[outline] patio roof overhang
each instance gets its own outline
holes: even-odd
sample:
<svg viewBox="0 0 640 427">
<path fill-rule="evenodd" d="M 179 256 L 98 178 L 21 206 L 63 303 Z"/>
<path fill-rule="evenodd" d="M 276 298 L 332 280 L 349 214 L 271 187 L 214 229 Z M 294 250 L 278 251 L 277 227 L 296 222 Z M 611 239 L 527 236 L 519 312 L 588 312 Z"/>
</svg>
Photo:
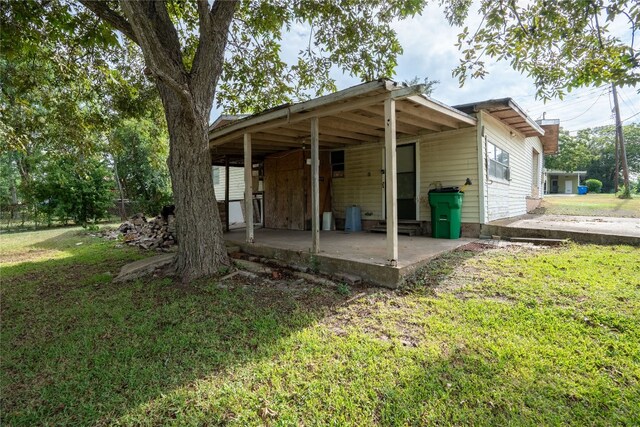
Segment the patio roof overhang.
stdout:
<svg viewBox="0 0 640 427">
<path fill-rule="evenodd" d="M 253 115 L 230 121 L 217 121 L 209 128 L 209 138 L 213 164 L 243 164 L 244 134 L 251 134 L 253 161 L 277 152 L 309 147 L 311 138 L 311 119 L 318 119 L 319 149 L 339 149 L 367 143 L 383 143 L 385 139 L 385 100 L 391 99 L 395 101 L 396 134 L 398 139 L 472 126 L 476 125 L 476 119 L 463 112 L 422 95 L 423 85 L 407 87 L 388 80 L 380 80 L 361 84 L 329 95 L 296 104 L 287 104 Z"/>
</svg>

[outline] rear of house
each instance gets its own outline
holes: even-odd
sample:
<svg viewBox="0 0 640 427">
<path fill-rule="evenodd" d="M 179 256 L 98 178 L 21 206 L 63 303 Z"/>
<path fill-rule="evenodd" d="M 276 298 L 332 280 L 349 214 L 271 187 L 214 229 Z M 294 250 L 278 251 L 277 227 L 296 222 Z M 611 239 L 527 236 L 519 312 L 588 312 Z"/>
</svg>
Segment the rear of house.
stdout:
<svg viewBox="0 0 640 427">
<path fill-rule="evenodd" d="M 494 220 L 522 215 L 535 206 L 543 194 L 543 155 L 557 150 L 558 122 L 536 123 L 509 98 L 450 107 L 426 97 L 411 94 L 398 99 L 393 116 L 378 103 L 386 96 L 382 88 L 387 88 L 392 95 L 408 89 L 391 88 L 393 82 L 379 81 L 358 86 L 319 99 L 267 111 L 242 120 L 230 121 L 234 126 L 211 129 L 212 153 L 215 164 L 246 164 L 246 151 L 243 158 L 242 132 L 253 133 L 253 143 L 245 138 L 243 147 L 250 148 L 251 170 L 253 198 L 263 199 L 264 227 L 277 229 L 310 230 L 314 219 L 314 206 L 319 207 L 319 215 L 331 211 L 338 229 L 344 228 L 348 209 L 353 206 L 359 207 L 363 229 L 375 229 L 388 219 L 389 205 L 397 211 L 397 223 L 411 224 L 426 235 L 431 230 L 431 213 L 428 201 L 429 190 L 442 187 L 462 187 L 468 179 L 472 184 L 466 187 L 462 207 L 462 235 L 478 237 L 481 225 Z M 317 159 L 318 177 L 314 179 L 312 149 L 307 116 L 316 113 L 320 148 Z M 390 156 L 385 117 L 393 117 L 396 142 L 395 156 Z M 389 171 L 395 170 L 395 192 L 390 192 L 387 186 L 390 182 Z M 313 182 L 317 182 L 317 201 L 313 200 Z M 386 159 L 395 157 L 395 164 L 388 168 Z M 395 194 L 395 204 L 388 204 L 389 194 Z"/>
<path fill-rule="evenodd" d="M 462 234 L 466 236 L 479 236 L 480 225 L 494 220 L 522 215 L 533 208 L 543 195 L 542 176 L 544 149 L 542 138 L 545 129 L 509 106 L 511 100 L 501 100 L 497 105 L 505 105 L 504 111 L 510 111 L 511 124 L 490 111 L 487 102 L 458 107 L 467 110 L 479 121 L 476 126 L 430 134 L 398 142 L 397 152 L 398 220 L 407 224 L 417 221 L 426 235 L 431 232 L 431 209 L 428 202 L 428 191 L 440 187 L 462 187 L 468 178 L 473 184 L 465 187 L 462 209 Z M 386 219 L 384 181 L 384 146 L 363 146 L 333 151 L 330 181 L 333 211 L 339 228 L 344 227 L 347 207 L 355 205 L 360 207 L 363 229 L 372 229 Z M 515 122 L 512 116 L 516 116 L 521 119 Z M 497 101 L 491 101 L 494 109 Z"/>
</svg>

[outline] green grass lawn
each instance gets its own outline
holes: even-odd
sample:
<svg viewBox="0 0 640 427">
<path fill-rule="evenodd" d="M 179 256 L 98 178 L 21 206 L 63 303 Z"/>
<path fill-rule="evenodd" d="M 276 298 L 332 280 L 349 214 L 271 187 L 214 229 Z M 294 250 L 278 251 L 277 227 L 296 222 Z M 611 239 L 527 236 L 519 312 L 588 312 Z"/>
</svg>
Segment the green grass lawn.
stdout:
<svg viewBox="0 0 640 427">
<path fill-rule="evenodd" d="M 542 202 L 540 207 L 536 209 L 535 213 L 563 215 L 604 216 L 608 217 L 623 217 L 640 218 L 640 196 L 636 195 L 631 199 L 619 199 L 613 194 L 603 194 L 589 193 L 585 195 L 566 196 L 564 195 L 546 195 Z"/>
<path fill-rule="evenodd" d="M 111 280 L 122 264 L 146 255 L 69 229 L 0 236 L 2 271 L 2 303 L 0 421 L 2 425 L 323 425 L 638 425 L 640 415 L 640 249 L 624 246 L 611 247 L 574 245 L 557 249 L 508 249 L 454 252 L 433 262 L 403 291 L 352 288 L 350 295 L 307 284 L 287 285 L 202 280 L 185 287 L 162 277 L 116 285 Z"/>
</svg>

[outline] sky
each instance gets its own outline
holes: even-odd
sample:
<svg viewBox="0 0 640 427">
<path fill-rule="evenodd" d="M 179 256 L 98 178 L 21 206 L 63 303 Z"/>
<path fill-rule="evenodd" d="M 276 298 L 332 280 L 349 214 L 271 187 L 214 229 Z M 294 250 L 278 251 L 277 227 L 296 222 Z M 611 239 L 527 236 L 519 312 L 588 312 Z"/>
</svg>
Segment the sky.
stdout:
<svg viewBox="0 0 640 427">
<path fill-rule="evenodd" d="M 547 119 L 559 119 L 563 128 L 570 131 L 605 125 L 614 124 L 610 87 L 593 87 L 574 90 L 562 100 L 555 99 L 545 102 L 535 99 L 535 86 L 532 79 L 513 70 L 507 62 L 494 62 L 490 59 L 486 59 L 489 75 L 482 79 L 467 79 L 463 87 L 459 86 L 458 78 L 452 77 L 452 70 L 459 64 L 460 53 L 455 46 L 460 29 L 449 26 L 442 11 L 437 4 L 430 4 L 419 16 L 393 24 L 405 53 L 399 57 L 394 80 L 403 81 L 416 77 L 439 81 L 431 96 L 435 99 L 449 105 L 461 104 L 484 100 L 511 97 L 534 119 L 540 119 L 545 112 Z M 618 89 L 621 116 L 625 124 L 640 123 L 640 96 L 635 88 L 627 87 Z M 298 52 L 308 43 L 309 29 L 301 25 L 294 25 L 283 41 L 282 57 L 286 62 L 293 63 Z M 339 90 L 359 84 L 360 80 L 335 69 L 332 74 Z M 471 29 L 478 24 L 480 17 L 472 12 L 467 23 Z M 219 110 L 211 114 L 217 117 Z"/>
</svg>

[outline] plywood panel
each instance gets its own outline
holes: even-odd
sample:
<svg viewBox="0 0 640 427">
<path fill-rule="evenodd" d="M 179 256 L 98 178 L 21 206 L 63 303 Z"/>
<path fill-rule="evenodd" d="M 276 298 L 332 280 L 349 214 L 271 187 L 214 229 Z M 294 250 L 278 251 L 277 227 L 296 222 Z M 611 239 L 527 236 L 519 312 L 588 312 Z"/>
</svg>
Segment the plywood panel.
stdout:
<svg viewBox="0 0 640 427">
<path fill-rule="evenodd" d="M 276 223 L 277 217 L 276 213 L 277 211 L 277 190 L 276 192 L 277 185 L 276 181 L 277 159 L 269 157 L 264 159 L 264 206 L 265 212 L 264 225 L 268 228 L 278 228 Z"/>
<path fill-rule="evenodd" d="M 545 131 L 545 135 L 540 138 L 544 150 L 544 154 L 557 154 L 559 150 L 559 145 L 558 147 L 559 139 L 559 124 L 550 124 L 541 126 Z"/>
<path fill-rule="evenodd" d="M 304 161 L 304 157 L 301 149 L 290 152 L 277 154 L 266 158 L 264 165 L 264 188 L 265 210 L 265 227 L 271 228 L 300 230 L 304 230 L 305 220 Z"/>
</svg>

